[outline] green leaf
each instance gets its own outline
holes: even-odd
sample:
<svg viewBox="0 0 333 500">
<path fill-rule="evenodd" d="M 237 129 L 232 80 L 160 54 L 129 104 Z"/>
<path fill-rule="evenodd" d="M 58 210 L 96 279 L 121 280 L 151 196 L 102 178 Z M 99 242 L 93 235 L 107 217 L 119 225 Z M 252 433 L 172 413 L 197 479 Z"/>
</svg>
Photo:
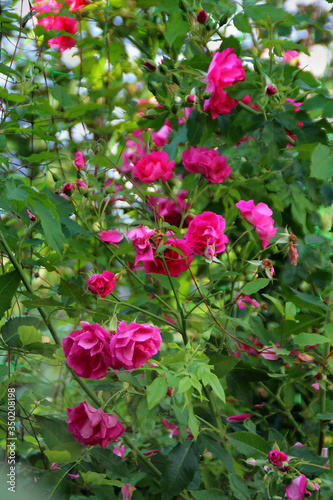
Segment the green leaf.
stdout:
<svg viewBox="0 0 333 500">
<path fill-rule="evenodd" d="M 38 332 L 34 326 L 22 325 L 18 327 L 18 333 L 22 346 L 25 346 L 34 343 L 43 341 L 42 340 L 42 334 Z"/>
<path fill-rule="evenodd" d="M 239 500 L 249 500 L 251 497 L 251 493 L 247 486 L 247 484 L 244 478 L 237 474 L 229 474 L 229 483 L 231 490 L 234 494 L 236 499 Z"/>
<path fill-rule="evenodd" d="M 71 107 L 74 103 L 73 99 L 68 92 L 69 91 L 60 85 L 56 85 L 53 90 L 52 93 L 54 98 L 59 101 L 60 105 L 65 109 Z"/>
<path fill-rule="evenodd" d="M 71 456 L 69 452 L 65 450 L 61 451 L 53 450 L 45 450 L 44 453 L 47 457 L 50 463 L 51 463 L 55 462 L 58 466 L 60 464 L 64 464 L 69 462 L 71 458 Z"/>
<path fill-rule="evenodd" d="M 89 299 L 89 296 L 85 293 L 83 289 L 81 288 L 75 283 L 71 281 L 67 281 L 62 278 L 61 278 L 59 286 L 57 291 L 59 295 L 71 298 L 80 303 L 85 304 L 86 304 Z"/>
<path fill-rule="evenodd" d="M 189 28 L 189 23 L 183 19 L 179 12 L 178 12 L 171 15 L 167 23 L 164 35 L 166 40 L 171 44 L 175 41 L 178 36 L 184 35 L 188 32 Z"/>
<path fill-rule="evenodd" d="M 0 134 L 0 151 L 2 151 L 6 148 L 7 144 L 7 139 L 5 135 L 4 134 Z"/>
<path fill-rule="evenodd" d="M 223 490 L 215 488 L 210 488 L 204 491 L 193 490 L 189 490 L 189 493 L 190 491 L 192 497 L 196 500 L 226 500 L 227 497 L 223 494 Z"/>
<path fill-rule="evenodd" d="M 186 440 L 183 444 L 179 443 L 172 449 L 167 458 L 161 481 L 162 495 L 162 500 L 168 500 L 170 499 L 182 491 L 192 481 L 193 477 L 199 466 L 199 451 L 193 440 Z"/>
<path fill-rule="evenodd" d="M 271 301 L 277 308 L 282 315 L 284 315 L 284 309 L 283 305 L 280 300 L 267 294 L 263 294 L 263 298 L 264 297 Z"/>
<path fill-rule="evenodd" d="M 199 428 L 200 426 L 199 421 L 194 414 L 193 407 L 191 403 L 189 403 L 187 409 L 188 407 L 188 426 L 190 430 L 193 435 L 195 440 L 197 439 L 199 432 Z"/>
<path fill-rule="evenodd" d="M 211 374 L 209 377 L 209 383 L 212 388 L 215 395 L 224 402 L 225 402 L 225 394 L 222 386 L 218 378 L 215 374 L 211 373 Z"/>
<path fill-rule="evenodd" d="M 6 344 L 15 347 L 19 347 L 20 337 L 19 339 L 18 328 L 24 325 L 29 326 L 33 326 L 37 327 L 39 323 L 39 318 L 31 316 L 27 316 L 25 317 L 17 317 L 11 318 L 2 326 L 1 331 L 2 337 Z"/>
<path fill-rule="evenodd" d="M 242 289 L 242 293 L 246 295 L 250 295 L 257 292 L 261 289 L 266 287 L 270 282 L 271 280 L 267 278 L 259 278 L 257 279 L 252 281 L 246 284 L 245 285 Z"/>
<path fill-rule="evenodd" d="M 157 377 L 149 386 L 146 391 L 147 400 L 148 404 L 148 409 L 150 410 L 153 408 L 166 396 L 168 387 L 166 379 L 163 377 Z"/>
<path fill-rule="evenodd" d="M 301 333 L 295 337 L 294 338 L 294 343 L 299 345 L 302 346 L 320 344 L 330 342 L 330 339 L 324 336 L 324 335 L 305 333 Z"/>
<path fill-rule="evenodd" d="M 244 33 L 251 33 L 251 27 L 249 22 L 248 19 L 244 13 L 239 13 L 233 18 L 233 22 L 236 28 L 240 31 Z"/>
<path fill-rule="evenodd" d="M 324 327 L 326 336 L 332 341 L 333 341 L 333 323 L 326 323 Z"/>
<path fill-rule="evenodd" d="M 100 467 L 102 467 L 108 472 L 122 477 L 128 475 L 127 467 L 125 461 L 120 458 L 119 456 L 115 455 L 111 449 L 103 449 L 99 447 L 95 447 L 91 450 L 90 454 L 93 458 L 98 463 Z"/>
<path fill-rule="evenodd" d="M 6 273 L 0 276 L 0 318 L 2 318 L 5 312 L 11 307 L 12 299 L 16 292 L 21 280 L 20 274 L 15 270 Z"/>
<path fill-rule="evenodd" d="M 268 442 L 260 436 L 249 432 L 242 431 L 226 435 L 228 439 L 232 445 L 236 447 L 237 451 L 238 451 L 250 457 L 251 456 L 265 455 L 267 456 L 271 448 Z"/>
<path fill-rule="evenodd" d="M 39 200 L 35 200 L 35 215 L 38 215 L 40 217 L 41 223 L 46 241 L 49 246 L 58 253 L 62 255 L 64 248 L 64 236 L 61 229 L 61 225 L 59 221 L 59 218 L 55 216 L 53 211 L 45 204 Z"/>
<path fill-rule="evenodd" d="M 197 442 L 201 452 L 203 452 L 205 448 L 210 451 L 216 459 L 220 460 L 223 464 L 230 472 L 234 472 L 233 461 L 232 463 L 232 458 L 228 452 L 223 448 L 219 442 L 209 436 L 202 434 L 200 434 L 198 438 L 198 442 Z"/>
<path fill-rule="evenodd" d="M 168 290 L 172 290 L 172 287 L 168 276 L 160 274 L 154 273 L 150 273 L 152 277 L 158 280 L 162 287 L 166 288 Z M 172 277 L 171 276 L 171 281 L 175 289 L 177 289 L 180 287 L 180 283 L 179 282 L 176 278 Z"/>
<path fill-rule="evenodd" d="M 228 373 L 236 366 L 239 361 L 238 357 L 232 356 L 224 356 L 217 354 L 211 354 L 213 355 L 209 355 L 210 362 L 214 365 L 214 371 L 218 378 L 222 378 Z"/>
<path fill-rule="evenodd" d="M 106 474 L 103 474 L 92 471 L 89 471 L 85 473 L 81 471 L 81 475 L 84 481 L 84 483 L 91 483 L 94 485 L 108 485 L 112 486 L 123 487 L 123 483 L 117 480 L 110 480 L 106 478 Z"/>
<path fill-rule="evenodd" d="M 322 144 L 318 144 L 314 150 L 311 156 L 311 177 L 323 180 L 330 180 L 333 175 L 333 156 L 330 148 Z"/>
<path fill-rule="evenodd" d="M 71 433 L 67 429 L 67 422 L 58 419 L 53 417 L 48 417 L 39 415 L 35 415 L 39 428 L 39 432 L 42 436 L 47 446 L 51 449 L 59 445 L 63 446 L 64 443 L 76 441 Z"/>
<path fill-rule="evenodd" d="M 199 114 L 195 109 L 190 115 L 186 123 L 187 131 L 187 135 L 189 142 L 190 146 L 194 146 L 198 144 L 200 141 L 201 137 L 203 133 L 203 129 L 200 123 L 199 118 Z"/>
</svg>

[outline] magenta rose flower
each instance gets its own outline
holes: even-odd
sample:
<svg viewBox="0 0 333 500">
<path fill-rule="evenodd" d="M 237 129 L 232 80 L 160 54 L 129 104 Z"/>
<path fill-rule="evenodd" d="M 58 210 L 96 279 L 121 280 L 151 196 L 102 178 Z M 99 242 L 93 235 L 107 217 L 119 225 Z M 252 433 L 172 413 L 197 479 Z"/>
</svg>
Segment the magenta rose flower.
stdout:
<svg viewBox="0 0 333 500">
<path fill-rule="evenodd" d="M 111 354 L 111 368 L 116 369 L 123 368 L 127 370 L 131 370 L 139 368 L 146 362 L 152 358 L 159 350 L 162 340 L 160 331 L 157 327 L 153 327 L 148 324 L 141 324 L 132 322 L 128 325 L 123 321 L 121 321 L 116 332 L 112 337 L 110 346 Z"/>
<path fill-rule="evenodd" d="M 274 465 L 278 467 L 281 467 L 282 463 L 288 461 L 288 457 L 285 453 L 280 451 L 281 450 L 273 449 L 269 451 L 268 457 L 269 461 Z"/>
<path fill-rule="evenodd" d="M 136 265 L 140 260 L 145 261 L 154 260 L 153 249 L 152 245 L 149 241 L 149 238 L 154 234 L 155 230 L 147 231 L 143 225 L 134 228 L 127 233 L 126 237 L 132 241 L 133 246 L 136 251 L 136 256 L 134 265 Z"/>
<path fill-rule="evenodd" d="M 182 219 L 182 213 L 187 211 L 191 205 L 185 201 L 187 193 L 187 190 L 184 190 L 177 194 L 175 203 L 171 198 L 164 197 L 164 198 L 153 196 L 149 196 L 149 203 L 152 207 L 156 209 L 159 216 L 163 217 L 164 221 L 172 225 L 179 227 Z M 183 222 L 183 227 L 186 228 L 193 217 L 190 215 L 188 215 Z"/>
<path fill-rule="evenodd" d="M 42 26 L 48 31 L 53 30 L 57 30 L 64 31 L 71 34 L 75 34 L 77 30 L 77 23 L 76 19 L 72 17 L 60 16 L 49 16 L 37 20 L 37 24 Z M 59 37 L 48 39 L 48 45 L 53 48 L 59 48 L 60 52 L 62 52 L 75 46 L 75 39 L 71 37 L 60 35 Z"/>
<path fill-rule="evenodd" d="M 307 480 L 306 476 L 303 474 L 296 478 L 289 484 L 286 487 L 286 497 L 290 500 L 303 500 L 306 490 L 306 484 Z"/>
<path fill-rule="evenodd" d="M 240 414 L 228 417 L 227 420 L 229 422 L 241 422 L 245 420 L 246 419 L 251 418 L 251 415 L 248 413 L 243 413 L 245 414 Z"/>
<path fill-rule="evenodd" d="M 156 180 L 166 181 L 170 180 L 173 176 L 173 170 L 175 163 L 174 161 L 169 161 L 169 155 L 165 152 L 154 152 L 143 157 L 139 160 L 135 166 L 135 171 L 133 172 L 133 176 L 148 184 L 152 183 Z"/>
<path fill-rule="evenodd" d="M 161 129 L 156 132 L 152 131 L 153 140 L 154 144 L 158 147 L 162 147 L 168 143 L 168 138 L 171 132 L 172 132 L 172 128 L 171 124 L 169 120 L 167 120 L 164 124 Z"/>
<path fill-rule="evenodd" d="M 235 205 L 240 211 L 242 216 L 248 222 L 254 226 L 256 231 L 262 242 L 262 245 L 264 249 L 268 246 L 269 242 L 269 238 L 273 237 L 276 233 L 278 227 L 273 227 L 274 221 L 271 216 L 273 212 L 265 203 L 259 203 L 255 205 L 253 200 L 246 201 L 242 200 Z"/>
<path fill-rule="evenodd" d="M 84 169 L 86 165 L 86 163 L 84 153 L 80 152 L 76 152 L 75 157 L 75 159 L 74 163 L 77 168 L 79 171 Z"/>
<path fill-rule="evenodd" d="M 185 150 L 182 155 L 182 161 L 185 169 L 192 173 L 200 173 L 209 181 L 213 183 L 222 183 L 229 175 L 230 177 L 231 169 L 227 163 L 228 157 L 225 157 L 220 154 L 214 149 L 209 149 L 201 146 L 195 147 L 191 146 L 189 150 Z"/>
<path fill-rule="evenodd" d="M 185 235 L 185 238 L 188 244 L 191 248 L 194 254 L 204 256 L 210 260 L 219 253 L 225 250 L 226 244 L 229 241 L 227 236 L 223 232 L 225 228 L 225 220 L 223 217 L 212 212 L 204 212 L 201 214 L 196 216 L 190 223 L 187 231 Z"/>
<path fill-rule="evenodd" d="M 134 170 L 134 166 L 143 156 L 147 155 L 147 147 L 143 139 L 141 129 L 136 129 L 128 136 L 125 144 L 126 148 L 122 154 L 122 158 L 123 164 L 120 171 L 126 172 L 130 172 Z M 132 139 L 133 136 L 139 143 Z"/>
<path fill-rule="evenodd" d="M 193 258 L 191 249 L 185 240 L 172 237 L 168 237 L 166 244 L 171 246 L 164 249 L 164 258 L 168 269 L 171 276 L 178 277 L 183 272 L 187 270 Z M 164 266 L 163 260 L 158 256 L 152 261 L 144 261 L 144 267 L 147 273 L 154 273 L 167 275 L 167 272 Z M 180 250 L 183 253 L 185 257 L 184 257 L 174 249 Z"/>
<path fill-rule="evenodd" d="M 79 191 L 79 192 L 84 194 L 88 191 L 88 187 L 86 183 L 80 179 L 77 179 L 76 182 L 77 187 Z"/>
<path fill-rule="evenodd" d="M 61 188 L 62 192 L 66 195 L 71 196 L 72 192 L 76 191 L 75 190 L 75 186 L 72 182 L 68 182 L 63 186 Z"/>
<path fill-rule="evenodd" d="M 228 48 L 220 52 L 213 53 L 213 58 L 208 69 L 208 73 L 205 80 L 209 82 L 205 90 L 211 93 L 210 99 L 206 100 L 204 104 L 204 111 L 209 111 L 213 119 L 216 119 L 218 114 L 229 114 L 237 104 L 237 100 L 231 98 L 223 89 L 245 79 L 245 71 L 241 61 L 234 53 L 234 49 Z"/>
<path fill-rule="evenodd" d="M 91 324 L 85 321 L 80 322 L 81 330 L 75 330 L 62 340 L 63 349 L 66 357 L 68 366 L 72 368 L 76 374 L 84 378 L 97 379 L 105 377 L 108 369 L 111 364 L 110 342 L 113 335 L 97 323 Z"/>
<path fill-rule="evenodd" d="M 91 278 L 87 280 L 88 285 L 91 292 L 100 296 L 104 298 L 112 292 L 116 285 L 115 276 L 113 272 L 103 271 L 102 274 L 93 274 Z"/>
<path fill-rule="evenodd" d="M 124 426 L 118 421 L 116 416 L 107 414 L 103 410 L 93 408 L 85 401 L 72 408 L 67 408 L 68 421 L 68 429 L 73 435 L 76 440 L 85 446 L 90 445 L 95 445 L 100 444 L 102 448 L 104 448 L 109 445 L 111 441 L 117 441 L 119 437 L 124 434 L 125 430 Z"/>
</svg>

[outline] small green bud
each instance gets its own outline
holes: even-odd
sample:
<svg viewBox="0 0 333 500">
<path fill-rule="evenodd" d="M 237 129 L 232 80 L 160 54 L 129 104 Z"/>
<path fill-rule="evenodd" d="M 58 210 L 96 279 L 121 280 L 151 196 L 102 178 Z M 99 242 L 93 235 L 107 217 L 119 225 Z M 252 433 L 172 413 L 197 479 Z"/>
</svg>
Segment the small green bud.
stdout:
<svg viewBox="0 0 333 500">
<path fill-rule="evenodd" d="M 219 22 L 220 27 L 226 24 L 228 20 L 229 16 L 228 12 L 227 14 L 226 12 L 222 17 Z"/>
<path fill-rule="evenodd" d="M 202 95 L 202 98 L 205 99 L 210 99 L 211 97 L 211 92 L 207 91 L 204 91 Z"/>
</svg>

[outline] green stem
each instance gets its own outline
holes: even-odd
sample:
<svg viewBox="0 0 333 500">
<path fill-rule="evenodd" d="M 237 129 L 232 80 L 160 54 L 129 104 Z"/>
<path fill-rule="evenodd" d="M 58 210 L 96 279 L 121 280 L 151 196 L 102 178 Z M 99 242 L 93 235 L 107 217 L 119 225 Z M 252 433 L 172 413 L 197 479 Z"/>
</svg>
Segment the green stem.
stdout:
<svg viewBox="0 0 333 500">
<path fill-rule="evenodd" d="M 180 332 L 183 338 L 184 344 L 187 345 L 188 341 L 188 339 L 186 331 L 186 318 L 185 318 L 183 309 L 180 303 L 179 298 L 174 287 L 171 276 L 164 257 L 165 256 L 161 255 L 161 258 L 163 262 L 173 293 L 176 301 L 178 310 L 180 314 L 181 320 L 182 331 Z"/>
<path fill-rule="evenodd" d="M 261 382 L 259 382 L 259 384 L 272 398 L 276 400 L 283 409 L 283 413 L 287 416 L 290 421 L 295 427 L 299 434 L 305 439 L 306 435 L 299 426 L 299 425 L 293 416 L 291 412 L 286 406 L 284 402 L 281 397 L 270 390 L 266 385 Z"/>
</svg>

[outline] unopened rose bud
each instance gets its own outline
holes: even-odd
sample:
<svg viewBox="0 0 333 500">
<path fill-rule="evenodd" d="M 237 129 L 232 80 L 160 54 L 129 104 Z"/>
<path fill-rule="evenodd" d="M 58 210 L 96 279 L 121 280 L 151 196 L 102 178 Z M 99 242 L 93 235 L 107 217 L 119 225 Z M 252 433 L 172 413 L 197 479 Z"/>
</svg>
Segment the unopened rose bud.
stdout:
<svg viewBox="0 0 333 500">
<path fill-rule="evenodd" d="M 207 12 L 203 9 L 197 14 L 197 21 L 201 24 L 205 24 L 208 17 L 208 16 Z"/>
<path fill-rule="evenodd" d="M 196 100 L 196 96 L 194 95 L 188 95 L 187 97 L 186 95 L 185 101 L 189 103 L 195 103 Z"/>
<path fill-rule="evenodd" d="M 115 281 L 117 282 L 121 280 L 122 278 L 123 270 L 125 269 L 122 269 L 120 273 L 116 273 L 114 277 Z"/>
<path fill-rule="evenodd" d="M 211 92 L 207 91 L 204 91 L 202 95 L 203 99 L 210 99 L 211 97 Z"/>
<path fill-rule="evenodd" d="M 63 186 L 61 188 L 62 193 L 68 196 L 71 196 L 73 191 L 75 191 L 75 187 L 73 183 L 72 182 L 68 182 L 70 183 L 67 183 Z"/>
<path fill-rule="evenodd" d="M 144 64 L 145 68 L 150 72 L 154 72 L 156 71 L 156 67 L 153 62 L 145 61 Z"/>
<path fill-rule="evenodd" d="M 314 483 L 308 479 L 307 480 L 306 485 L 306 489 L 311 492 L 317 491 L 319 489 L 318 485 Z"/>
<path fill-rule="evenodd" d="M 266 91 L 267 95 L 270 95 L 271 96 L 276 94 L 277 92 L 276 88 L 271 84 L 266 87 Z"/>
<path fill-rule="evenodd" d="M 167 396 L 172 397 L 175 389 L 174 387 L 168 386 L 167 391 Z"/>
</svg>

